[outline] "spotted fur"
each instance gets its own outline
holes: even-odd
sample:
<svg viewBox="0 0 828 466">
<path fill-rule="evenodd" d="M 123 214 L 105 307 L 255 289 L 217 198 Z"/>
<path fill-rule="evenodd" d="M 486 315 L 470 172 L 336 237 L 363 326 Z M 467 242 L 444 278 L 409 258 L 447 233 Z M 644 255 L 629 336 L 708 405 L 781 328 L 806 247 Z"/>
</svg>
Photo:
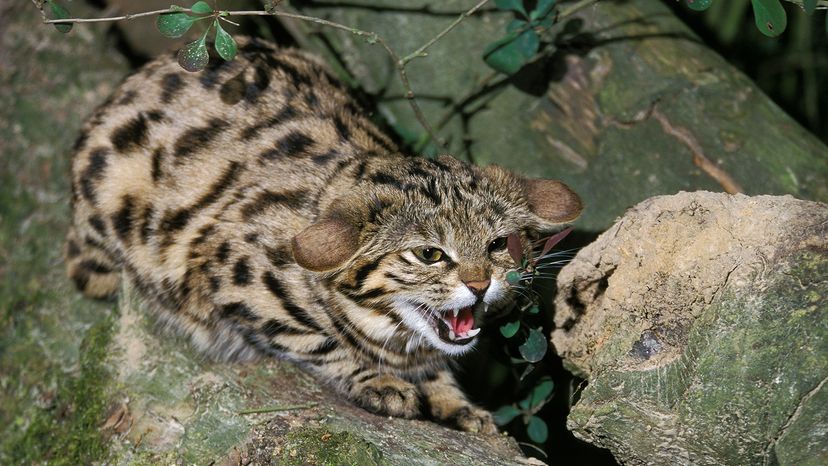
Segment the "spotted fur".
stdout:
<svg viewBox="0 0 828 466">
<path fill-rule="evenodd" d="M 531 237 L 574 218 L 580 210 L 579 199 L 560 182 L 526 180 L 497 167 L 477 168 L 448 157 L 431 160 L 399 155 L 394 145 L 362 112 L 343 86 L 316 60 L 296 51 L 282 50 L 248 39 L 233 62 L 215 61 L 201 74 L 187 74 L 168 56 L 155 60 L 127 80 L 88 121 L 77 143 L 72 168 L 74 219 L 65 247 L 68 274 L 85 294 L 99 298 L 115 295 L 122 274 L 157 306 L 159 318 L 188 336 L 199 349 L 221 360 L 249 359 L 264 355 L 284 358 L 300 364 L 357 403 L 374 412 L 403 417 L 429 414 L 435 419 L 469 431 L 496 432 L 490 414 L 469 404 L 447 368 L 448 356 L 465 352 L 474 345 L 445 342 L 432 327 L 436 318 L 458 308 L 497 303 L 509 294 L 504 275 L 513 265 L 505 248 L 492 248 L 493 241 L 513 233 Z M 428 265 L 414 253 L 420 247 L 440 248 L 443 259 Z"/>
</svg>

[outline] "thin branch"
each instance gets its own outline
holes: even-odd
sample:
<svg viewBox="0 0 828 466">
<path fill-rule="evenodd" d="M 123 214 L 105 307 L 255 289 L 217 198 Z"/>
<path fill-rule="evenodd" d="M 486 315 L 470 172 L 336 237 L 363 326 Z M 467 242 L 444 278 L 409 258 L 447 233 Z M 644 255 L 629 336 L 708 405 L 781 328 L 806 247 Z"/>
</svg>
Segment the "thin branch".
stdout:
<svg viewBox="0 0 828 466">
<path fill-rule="evenodd" d="M 601 0 L 582 0 L 564 9 L 560 10 L 557 18 L 564 18 L 573 14 Z"/>
<path fill-rule="evenodd" d="M 486 4 L 489 0 L 482 0 L 467 11 L 463 13 L 457 18 L 446 28 L 418 49 L 402 59 L 401 65 L 404 66 L 410 61 L 416 58 L 427 56 L 426 50 L 446 35 L 464 20 L 472 15 Z"/>
<path fill-rule="evenodd" d="M 239 411 L 238 414 L 241 415 L 259 414 L 266 413 L 287 411 L 298 410 L 310 409 L 316 407 L 318 403 L 308 403 L 304 404 L 281 406 L 277 406 L 258 408 L 248 409 Z"/>
<path fill-rule="evenodd" d="M 77 18 L 55 19 L 45 19 L 43 23 L 50 24 L 88 23 L 107 22 L 127 20 L 131 20 L 143 17 L 152 16 L 168 13 L 185 12 L 191 12 L 191 10 L 184 8 L 167 8 L 169 9 L 156 10 L 147 12 L 132 14 L 128 14 L 120 16 L 99 18 Z"/>
</svg>

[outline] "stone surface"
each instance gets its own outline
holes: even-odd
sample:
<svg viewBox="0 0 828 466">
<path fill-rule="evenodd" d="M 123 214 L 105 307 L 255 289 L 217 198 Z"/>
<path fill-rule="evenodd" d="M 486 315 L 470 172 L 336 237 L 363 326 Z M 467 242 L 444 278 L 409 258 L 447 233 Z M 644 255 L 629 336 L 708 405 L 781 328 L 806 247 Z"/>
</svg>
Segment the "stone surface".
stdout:
<svg viewBox="0 0 828 466">
<path fill-rule="evenodd" d="M 568 427 L 580 437 L 610 449 L 623 464 L 769 464 L 792 465 L 828 463 L 828 263 L 828 205 L 797 200 L 791 197 L 731 195 L 696 192 L 652 198 L 635 206 L 560 272 L 552 344 L 569 367 L 589 380 L 569 416 Z"/>
</svg>

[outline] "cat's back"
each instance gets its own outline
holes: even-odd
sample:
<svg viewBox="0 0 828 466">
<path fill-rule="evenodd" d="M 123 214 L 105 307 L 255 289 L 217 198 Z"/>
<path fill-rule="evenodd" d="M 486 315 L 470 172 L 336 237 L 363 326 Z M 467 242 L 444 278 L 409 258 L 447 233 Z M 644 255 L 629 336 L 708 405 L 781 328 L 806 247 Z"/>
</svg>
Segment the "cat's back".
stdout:
<svg viewBox="0 0 828 466">
<path fill-rule="evenodd" d="M 273 214 L 266 217 L 271 224 L 285 230 L 280 235 L 287 238 L 314 220 L 320 191 L 329 189 L 334 180 L 347 188 L 347 175 L 357 159 L 367 154 L 394 152 L 394 145 L 368 119 L 346 89 L 317 59 L 296 50 L 279 48 L 262 41 L 241 38 L 236 59 L 227 62 L 213 56 L 204 72 L 190 73 L 179 67 L 174 53 L 153 60 L 124 81 L 86 123 L 76 145 L 72 165 L 75 241 L 105 252 L 88 272 L 93 275 L 106 269 L 99 264 L 118 263 L 155 273 L 161 267 L 173 275 L 183 268 L 193 243 L 209 225 L 249 224 L 264 218 L 262 208 Z"/>
</svg>

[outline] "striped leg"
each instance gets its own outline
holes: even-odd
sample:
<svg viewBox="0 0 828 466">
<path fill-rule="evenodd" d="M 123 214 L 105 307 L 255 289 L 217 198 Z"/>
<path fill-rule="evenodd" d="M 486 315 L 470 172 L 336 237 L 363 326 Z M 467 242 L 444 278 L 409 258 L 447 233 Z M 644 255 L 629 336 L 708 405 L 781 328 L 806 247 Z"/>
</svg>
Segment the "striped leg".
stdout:
<svg viewBox="0 0 828 466">
<path fill-rule="evenodd" d="M 497 434 L 497 428 L 490 413 L 471 404 L 457 386 L 451 373 L 447 371 L 441 371 L 431 378 L 417 383 L 429 406 L 430 413 L 437 421 L 465 431 L 487 434 Z"/>
</svg>

